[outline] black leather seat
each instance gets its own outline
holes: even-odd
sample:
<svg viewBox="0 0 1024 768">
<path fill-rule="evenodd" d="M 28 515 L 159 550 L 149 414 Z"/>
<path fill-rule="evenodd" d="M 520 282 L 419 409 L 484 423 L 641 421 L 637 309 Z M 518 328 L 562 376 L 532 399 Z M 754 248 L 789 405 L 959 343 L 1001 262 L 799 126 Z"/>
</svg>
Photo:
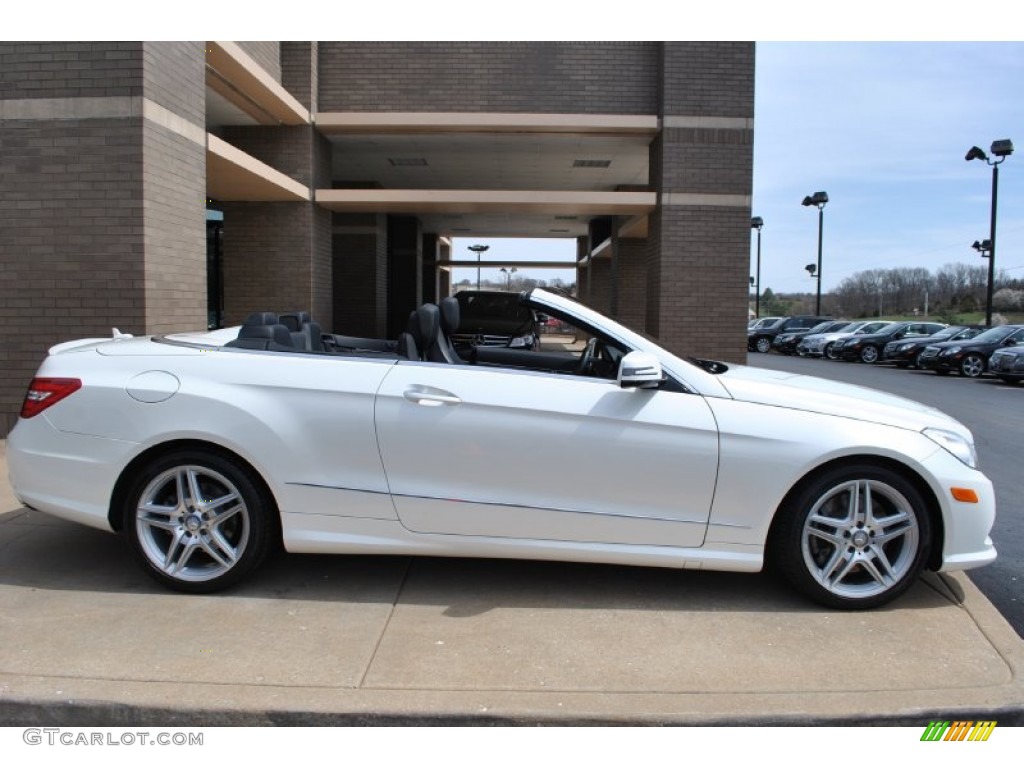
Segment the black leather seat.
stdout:
<svg viewBox="0 0 1024 768">
<path fill-rule="evenodd" d="M 415 360 L 427 360 L 426 353 L 436 342 L 440 329 L 440 310 L 436 305 L 427 303 L 423 305 L 413 312 L 410 316 L 407 332 L 402 334 L 399 339 L 399 354 Z"/>
<path fill-rule="evenodd" d="M 460 311 L 458 301 L 453 297 L 445 297 L 440 303 L 439 309 L 440 323 L 439 332 L 435 341 L 425 352 L 425 359 L 434 362 L 453 364 L 464 364 L 464 360 L 457 353 L 451 341 L 451 335 L 457 331 L 460 319 Z"/>
</svg>

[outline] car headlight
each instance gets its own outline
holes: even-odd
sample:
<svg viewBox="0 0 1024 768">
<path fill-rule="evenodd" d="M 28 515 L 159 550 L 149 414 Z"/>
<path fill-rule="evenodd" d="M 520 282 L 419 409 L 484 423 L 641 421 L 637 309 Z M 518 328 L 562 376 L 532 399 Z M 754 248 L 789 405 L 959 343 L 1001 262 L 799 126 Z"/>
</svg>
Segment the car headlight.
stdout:
<svg viewBox="0 0 1024 768">
<path fill-rule="evenodd" d="M 509 345 L 512 348 L 532 348 L 534 344 L 534 337 L 531 333 L 523 336 L 513 337 Z"/>
<path fill-rule="evenodd" d="M 946 450 L 963 463 L 972 468 L 977 468 L 977 455 L 974 443 L 970 440 L 954 432 L 936 428 L 927 428 L 923 430 L 923 434 Z"/>
<path fill-rule="evenodd" d="M 899 348 L 900 351 L 906 351 L 912 348 L 915 345 L 912 343 L 903 343 Z"/>
<path fill-rule="evenodd" d="M 942 352 L 942 356 L 951 356 L 956 354 L 960 352 L 962 348 L 959 346 L 955 346 L 947 349 Z"/>
</svg>

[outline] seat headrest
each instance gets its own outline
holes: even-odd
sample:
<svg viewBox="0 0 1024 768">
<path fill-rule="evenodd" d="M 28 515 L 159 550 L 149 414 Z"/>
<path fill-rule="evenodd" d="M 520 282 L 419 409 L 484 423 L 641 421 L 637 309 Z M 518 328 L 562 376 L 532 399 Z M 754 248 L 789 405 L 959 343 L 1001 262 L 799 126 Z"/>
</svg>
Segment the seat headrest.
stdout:
<svg viewBox="0 0 1024 768">
<path fill-rule="evenodd" d="M 430 348 L 436 341 L 440 328 L 440 311 L 437 305 L 427 303 L 422 306 L 414 313 L 412 334 L 419 349 L 424 350 Z"/>
<path fill-rule="evenodd" d="M 458 331 L 460 320 L 460 309 L 459 304 L 456 298 L 450 296 L 441 300 L 439 307 L 441 318 L 441 328 L 447 336 Z"/>
<path fill-rule="evenodd" d="M 278 314 L 267 311 L 258 311 L 250 314 L 246 319 L 243 325 L 248 326 L 253 326 L 276 325 L 279 321 Z"/>
<path fill-rule="evenodd" d="M 283 324 L 292 332 L 299 332 L 304 324 L 312 322 L 309 312 L 303 311 L 295 311 L 281 314 L 278 321 Z"/>
<path fill-rule="evenodd" d="M 286 326 L 280 324 L 264 325 L 251 325 L 247 324 L 242 326 L 238 335 L 238 339 L 267 339 L 278 345 L 292 348 L 293 346 L 291 334 Z"/>
</svg>

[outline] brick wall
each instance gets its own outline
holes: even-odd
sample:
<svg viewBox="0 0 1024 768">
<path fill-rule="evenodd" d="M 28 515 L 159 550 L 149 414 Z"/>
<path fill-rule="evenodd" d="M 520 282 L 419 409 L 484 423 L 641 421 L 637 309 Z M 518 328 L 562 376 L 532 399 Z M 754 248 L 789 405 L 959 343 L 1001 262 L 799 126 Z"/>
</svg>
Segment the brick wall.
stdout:
<svg viewBox="0 0 1024 768">
<path fill-rule="evenodd" d="M 646 324 L 647 241 L 640 239 L 623 239 L 617 241 L 618 253 L 618 312 L 615 318 L 633 330 L 644 331 Z"/>
<path fill-rule="evenodd" d="M 281 83 L 303 106 L 315 113 L 317 109 L 318 75 L 318 42 L 282 42 L 280 48 L 281 74 Z"/>
<path fill-rule="evenodd" d="M 319 111 L 431 111 L 574 113 L 620 114 L 656 114 L 658 101 L 659 42 L 320 42 Z"/>
<path fill-rule="evenodd" d="M 304 185 L 314 188 L 330 188 L 332 143 L 310 126 L 233 126 L 223 128 L 220 132 L 222 139 Z"/>
<path fill-rule="evenodd" d="M 143 89 L 143 44 L 139 42 L 0 42 L 0 99 L 139 96 Z"/>
<path fill-rule="evenodd" d="M 207 327 L 207 289 L 205 211 L 205 148 L 148 120 L 143 127 L 144 164 L 142 168 L 143 178 L 146 331 L 152 333 L 186 330 L 201 330 Z"/>
<path fill-rule="evenodd" d="M 281 82 L 282 76 L 281 53 L 281 44 L 277 41 L 238 41 L 237 43 L 247 55 L 251 57 L 277 81 Z"/>
<path fill-rule="evenodd" d="M 143 175 L 146 329 L 150 333 L 187 329 L 204 329 L 207 325 L 206 247 L 205 222 L 205 145 L 183 136 L 158 123 L 148 120 L 143 122 Z M 205 67 L 202 43 L 161 42 L 144 44 L 145 97 L 195 126 L 205 125 Z"/>
<path fill-rule="evenodd" d="M 660 115 L 704 115 L 738 117 L 754 117 L 754 70 L 755 44 L 751 42 L 713 42 L 662 42 L 661 75 L 663 85 Z"/>
<path fill-rule="evenodd" d="M 661 208 L 651 216 L 648 242 L 646 331 L 654 335 L 674 353 L 742 363 L 746 358 L 745 337 L 749 258 L 749 209 L 739 208 L 687 206 Z"/>
<path fill-rule="evenodd" d="M 0 317 L 7 332 L 0 348 L 0 436 L 5 435 L 16 419 L 27 384 L 51 345 L 76 338 L 110 335 L 112 325 L 132 334 L 145 332 L 143 205 L 142 185 L 143 153 L 141 118 L 123 120 L 4 121 L 0 157 L 0 298 Z"/>
<path fill-rule="evenodd" d="M 312 234 L 315 228 L 313 204 L 305 202 L 269 202 L 265 203 L 224 203 L 224 248 L 223 259 L 225 326 L 241 323 L 250 312 L 265 310 L 280 312 L 302 310 L 313 312 L 314 306 L 313 283 Z M 329 315 L 322 319 L 316 313 L 314 317 L 325 326 L 329 325 Z"/>
<path fill-rule="evenodd" d="M 611 261 L 607 258 L 599 258 L 591 261 L 588 268 L 588 283 L 586 297 L 586 304 L 602 314 L 610 314 L 611 292 Z"/>
<path fill-rule="evenodd" d="M 144 76 L 145 97 L 198 126 L 205 126 L 205 65 L 204 42 L 152 42 L 144 44 L 142 63 Z"/>
</svg>

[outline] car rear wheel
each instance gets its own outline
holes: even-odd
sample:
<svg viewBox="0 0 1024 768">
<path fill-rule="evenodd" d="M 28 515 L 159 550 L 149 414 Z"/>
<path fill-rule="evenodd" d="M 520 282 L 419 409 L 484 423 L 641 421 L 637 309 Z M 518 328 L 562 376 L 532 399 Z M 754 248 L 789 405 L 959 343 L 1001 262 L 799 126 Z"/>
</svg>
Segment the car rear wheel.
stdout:
<svg viewBox="0 0 1024 768">
<path fill-rule="evenodd" d="M 924 566 L 930 545 L 930 526 L 926 504 L 915 486 L 894 470 L 868 464 L 856 464 L 831 469 L 807 482 L 786 500 L 778 512 L 778 523 L 773 530 L 770 553 L 786 578 L 799 590 L 817 602 L 833 608 L 852 609 L 874 608 L 893 600 L 911 586 Z"/>
<path fill-rule="evenodd" d="M 965 357 L 961 363 L 960 368 L 960 372 L 964 377 L 975 378 L 979 377 L 984 373 L 985 367 L 985 361 L 981 356 L 974 354 L 970 354 Z"/>
<path fill-rule="evenodd" d="M 762 353 L 766 353 L 770 352 L 771 348 L 771 339 L 764 337 L 762 337 L 757 339 L 755 346 L 758 352 Z"/>
<path fill-rule="evenodd" d="M 869 345 L 863 348 L 860 353 L 860 360 L 865 363 L 872 364 L 878 360 L 879 354 L 877 348 Z"/>
<path fill-rule="evenodd" d="M 822 354 L 830 360 L 838 360 L 838 353 L 834 349 L 834 343 L 828 343 L 825 347 Z"/>
<path fill-rule="evenodd" d="M 276 516 L 275 506 L 263 486 L 248 468 L 233 460 L 209 451 L 196 450 L 170 454 L 155 460 L 143 469 L 127 495 L 123 510 L 123 526 L 132 550 L 148 574 L 163 584 L 184 592 L 203 593 L 222 589 L 242 579 L 264 560 L 272 545 Z"/>
</svg>

